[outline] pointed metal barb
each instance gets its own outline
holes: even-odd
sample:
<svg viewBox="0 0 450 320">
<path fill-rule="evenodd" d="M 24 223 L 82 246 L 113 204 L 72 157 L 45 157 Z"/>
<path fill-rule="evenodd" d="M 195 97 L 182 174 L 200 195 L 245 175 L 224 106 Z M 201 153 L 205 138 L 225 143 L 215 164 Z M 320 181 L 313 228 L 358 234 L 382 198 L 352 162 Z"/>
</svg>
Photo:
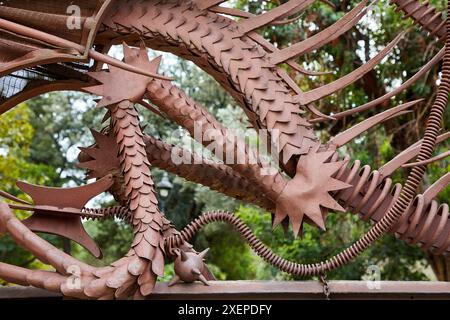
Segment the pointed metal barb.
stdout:
<svg viewBox="0 0 450 320">
<path fill-rule="evenodd" d="M 295 70 L 302 74 L 309 76 L 316 76 L 314 77 L 320 76 L 329 75 L 333 73 L 333 71 L 314 71 L 308 70 L 302 67 L 294 61 L 292 60 L 290 60 L 286 62 L 286 63 Z"/>
<path fill-rule="evenodd" d="M 336 6 L 332 1 L 328 0 L 318 0 L 321 2 L 329 6 L 333 9 L 335 10 L 336 8 Z"/>
<path fill-rule="evenodd" d="M 216 6 L 211 8 L 208 10 L 216 13 L 228 15 L 236 17 L 244 18 L 248 19 L 249 18 L 257 17 L 254 14 L 247 12 L 234 8 L 223 7 L 219 6 Z M 280 26 L 289 24 L 294 22 L 301 18 L 302 15 L 296 15 L 298 16 L 292 18 L 276 20 L 267 25 L 274 26 Z"/>
<path fill-rule="evenodd" d="M 163 114 L 149 103 L 144 100 L 140 100 L 138 103 L 146 108 L 157 115 L 163 118 L 166 118 Z"/>
<path fill-rule="evenodd" d="M 306 105 L 306 108 L 310 111 L 315 115 L 319 117 L 325 118 L 332 121 L 336 121 L 337 119 L 332 116 L 329 116 L 325 114 L 320 111 L 311 103 L 311 104 Z"/>
<path fill-rule="evenodd" d="M 171 81 L 174 79 L 159 74 L 147 71 L 141 68 L 135 67 L 129 64 L 123 62 L 114 58 L 98 52 L 93 49 L 89 50 L 89 55 L 92 59 L 100 61 L 111 66 L 113 66 L 123 70 L 142 75 L 152 78 L 169 81 Z"/>
<path fill-rule="evenodd" d="M 201 10 L 206 10 L 220 4 L 229 1 L 227 0 L 193 0 L 193 3 Z"/>
<path fill-rule="evenodd" d="M 201 273 L 199 269 L 197 268 L 193 268 L 191 271 L 193 274 L 199 276 L 197 275 L 201 275 Z"/>
<path fill-rule="evenodd" d="M 180 249 L 180 253 L 181 261 L 182 261 L 184 262 L 188 260 L 188 257 L 185 251 L 181 250 Z"/>
<path fill-rule="evenodd" d="M 307 70 L 299 65 L 298 63 L 293 60 L 289 60 L 285 63 L 295 70 L 303 74 L 310 76 L 321 76 L 331 74 L 334 72 L 330 71 L 313 71 Z M 272 44 L 266 40 L 260 35 L 255 32 L 251 32 L 247 35 L 251 38 L 257 43 L 271 53 L 279 52 L 280 50 Z M 298 86 L 296 85 L 292 88 L 296 93 L 298 90 Z"/>
<path fill-rule="evenodd" d="M 207 286 L 209 286 L 210 285 L 208 281 L 203 274 L 200 274 L 198 277 L 198 278 L 201 282 Z"/>
<path fill-rule="evenodd" d="M 400 115 L 405 110 L 424 100 L 420 99 L 410 102 L 406 103 L 383 112 L 363 121 L 332 138 L 329 143 L 339 148 L 351 141 L 358 136 L 369 129 L 378 124 L 391 118 L 391 117 Z"/>
<path fill-rule="evenodd" d="M 243 34 L 246 34 L 252 31 L 270 24 L 274 21 L 280 19 L 296 14 L 312 4 L 316 0 L 291 0 L 267 12 L 257 16 L 248 19 L 243 21 L 238 24 L 240 32 Z"/>
<path fill-rule="evenodd" d="M 369 0 L 364 0 L 340 19 L 332 25 L 324 30 L 305 40 L 274 53 L 270 54 L 270 61 L 275 64 L 279 64 L 299 56 L 315 50 L 334 40 L 355 26 L 366 13 L 370 6 L 365 7 Z"/>
<path fill-rule="evenodd" d="M 337 119 L 341 119 L 350 116 L 354 114 L 363 112 L 370 109 L 382 104 L 387 101 L 391 98 L 404 91 L 421 78 L 442 59 L 444 55 L 445 48 L 443 48 L 429 61 L 416 73 L 406 81 L 398 87 L 390 92 L 387 93 L 382 96 L 360 106 L 334 114 L 333 113 L 333 118 Z M 321 122 L 327 120 L 327 118 L 317 118 L 311 120 L 312 123 Z"/>
<path fill-rule="evenodd" d="M 180 282 L 181 280 L 179 276 L 175 274 L 171 280 L 169 281 L 168 286 L 170 287 Z"/>
<path fill-rule="evenodd" d="M 244 11 L 235 8 L 231 8 L 219 6 L 218 5 L 210 8 L 209 7 L 209 11 L 221 14 L 242 18 L 250 18 L 255 16 L 254 14 Z"/>
<path fill-rule="evenodd" d="M 434 162 L 438 161 L 450 156 L 450 150 L 449 150 L 429 159 L 421 161 L 404 164 L 401 166 L 405 168 L 418 166 L 427 165 Z"/>
<path fill-rule="evenodd" d="M 206 249 L 199 253 L 199 257 L 203 259 L 207 254 L 209 252 L 210 248 L 206 248 Z"/>
<path fill-rule="evenodd" d="M 306 92 L 302 95 L 297 97 L 297 101 L 303 105 L 306 105 L 312 102 L 319 100 L 336 92 L 346 87 L 352 83 L 356 81 L 375 67 L 380 62 L 385 58 L 404 36 L 407 32 L 402 32 L 380 52 L 376 56 L 360 67 L 348 74 L 331 83 L 325 85 L 313 90 Z"/>
<path fill-rule="evenodd" d="M 381 167 L 378 170 L 381 176 L 385 178 L 391 176 L 393 172 L 409 161 L 415 158 L 419 153 L 423 139 L 422 139 L 409 147 L 403 151 Z M 450 138 L 450 132 L 447 132 L 437 137 L 436 144 L 443 143 L 441 142 L 445 141 Z"/>
<path fill-rule="evenodd" d="M 20 203 L 27 205 L 28 205 L 32 204 L 24 200 L 18 198 L 2 190 L 0 190 L 0 197 L 2 197 L 6 199 L 8 199 L 15 202 Z"/>
<path fill-rule="evenodd" d="M 270 23 L 269 26 L 281 26 L 290 24 L 299 20 L 299 19 L 304 15 L 300 14 L 296 16 L 291 18 L 279 20 L 276 20 Z"/>
<path fill-rule="evenodd" d="M 439 193 L 447 187 L 450 183 L 450 171 L 443 176 L 441 177 L 430 186 L 423 194 L 424 198 L 427 203 L 430 203 L 433 199 L 437 197 Z"/>
</svg>

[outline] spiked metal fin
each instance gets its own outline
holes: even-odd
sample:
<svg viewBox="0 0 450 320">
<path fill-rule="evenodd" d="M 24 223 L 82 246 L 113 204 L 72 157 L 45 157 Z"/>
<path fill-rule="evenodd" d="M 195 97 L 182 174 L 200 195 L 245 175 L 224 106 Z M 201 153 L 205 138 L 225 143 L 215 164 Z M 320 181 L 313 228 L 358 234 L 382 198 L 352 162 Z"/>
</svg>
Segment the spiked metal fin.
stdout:
<svg viewBox="0 0 450 320">
<path fill-rule="evenodd" d="M 303 41 L 295 44 L 277 52 L 271 54 L 270 59 L 272 63 L 279 64 L 299 56 L 317 49 L 339 37 L 357 24 L 361 18 L 365 15 L 369 7 L 366 7 L 368 0 L 364 0 L 335 23 L 326 29 Z"/>
<path fill-rule="evenodd" d="M 35 204 L 34 214 L 23 222 L 27 227 L 36 232 L 41 232 L 59 235 L 77 242 L 98 258 L 102 258 L 102 253 L 100 249 L 94 241 L 86 232 L 83 226 L 79 215 L 64 213 L 64 208 L 77 209 L 81 210 L 90 199 L 107 190 L 113 183 L 112 176 L 109 175 L 93 183 L 84 186 L 73 188 L 53 188 L 34 185 L 18 181 L 17 184 L 20 189 L 32 197 Z"/>
<path fill-rule="evenodd" d="M 450 171 L 433 183 L 423 194 L 423 195 L 427 202 L 431 202 L 431 200 L 437 197 L 440 192 L 450 184 Z"/>
<path fill-rule="evenodd" d="M 353 114 L 362 112 L 375 107 L 387 101 L 391 98 L 395 96 L 408 88 L 417 81 L 423 76 L 443 58 L 445 50 L 445 48 L 443 48 L 429 61 L 416 73 L 401 85 L 395 89 L 365 104 L 339 113 L 333 114 L 333 118 L 337 119 L 341 119 L 345 117 L 353 115 Z M 311 120 L 312 123 L 319 122 L 327 120 L 327 118 L 317 118 Z"/>
<path fill-rule="evenodd" d="M 325 85 L 313 90 L 307 92 L 301 95 L 298 95 L 298 102 L 302 104 L 302 105 L 306 105 L 312 102 L 319 100 L 336 92 L 346 87 L 352 83 L 356 81 L 375 67 L 381 60 L 387 56 L 390 52 L 398 43 L 402 39 L 406 32 L 402 32 L 391 42 L 381 51 L 373 58 L 363 65 L 352 72 L 346 75 L 331 83 Z"/>
<path fill-rule="evenodd" d="M 193 3 L 201 10 L 206 10 L 222 3 L 227 2 L 227 0 L 193 0 Z"/>
<path fill-rule="evenodd" d="M 450 156 L 450 150 L 449 150 L 429 159 L 421 161 L 410 163 L 402 165 L 402 167 L 410 167 L 426 165 L 443 159 L 449 156 Z"/>
<path fill-rule="evenodd" d="M 337 147 L 341 147 L 358 136 L 372 127 L 392 117 L 401 114 L 405 110 L 423 100 L 424 99 L 420 99 L 410 102 L 406 103 L 383 112 L 363 121 L 339 134 L 330 140 L 330 144 L 331 144 Z"/>
<path fill-rule="evenodd" d="M 270 24 L 274 21 L 280 19 L 293 15 L 303 10 L 308 6 L 316 0 L 291 0 L 267 12 L 257 16 L 250 18 L 239 23 L 239 29 L 242 34 L 246 34 L 252 31 Z"/>
<path fill-rule="evenodd" d="M 409 161 L 414 158 L 418 155 L 420 150 L 421 144 L 423 140 L 420 140 L 412 145 L 408 148 L 404 150 L 399 154 L 391 160 L 382 166 L 378 171 L 384 178 L 389 176 L 396 170 Z M 436 143 L 440 143 L 450 138 L 450 132 L 447 132 L 437 137 Z"/>
</svg>

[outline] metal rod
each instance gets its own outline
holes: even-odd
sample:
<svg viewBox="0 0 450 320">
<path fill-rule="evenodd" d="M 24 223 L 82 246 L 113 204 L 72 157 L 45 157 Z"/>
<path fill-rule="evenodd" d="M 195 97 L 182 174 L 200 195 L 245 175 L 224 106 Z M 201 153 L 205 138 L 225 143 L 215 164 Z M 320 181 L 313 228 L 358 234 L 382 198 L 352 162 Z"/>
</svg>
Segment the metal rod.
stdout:
<svg viewBox="0 0 450 320">
<path fill-rule="evenodd" d="M 130 65 L 104 54 L 98 52 L 93 49 L 88 50 L 83 46 L 74 42 L 37 30 L 25 26 L 0 18 L 0 28 L 23 36 L 42 41 L 49 44 L 68 49 L 73 49 L 79 52 L 82 58 L 87 55 L 91 58 L 127 71 L 163 80 L 172 80 L 170 78 L 140 69 Z"/>
</svg>

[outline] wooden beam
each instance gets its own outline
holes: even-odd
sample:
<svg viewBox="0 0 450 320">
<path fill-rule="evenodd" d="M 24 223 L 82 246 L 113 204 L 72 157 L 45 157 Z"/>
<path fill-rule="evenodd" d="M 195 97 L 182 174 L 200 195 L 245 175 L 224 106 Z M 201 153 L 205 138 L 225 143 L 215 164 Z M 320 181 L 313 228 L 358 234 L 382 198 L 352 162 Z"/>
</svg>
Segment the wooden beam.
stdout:
<svg viewBox="0 0 450 320">
<path fill-rule="evenodd" d="M 253 299 L 325 299 L 322 285 L 315 281 L 211 281 L 208 287 L 200 283 L 190 284 L 180 284 L 169 288 L 166 283 L 158 282 L 152 295 L 147 298 L 153 300 L 196 300 L 207 299 L 211 300 L 232 299 L 246 300 Z M 378 288 L 371 288 L 366 281 L 329 281 L 330 299 L 446 299 L 450 299 L 450 282 L 414 281 L 380 281 Z M 60 299 L 61 295 L 30 287 L 13 286 L 0 288 L 0 299 Z"/>
</svg>

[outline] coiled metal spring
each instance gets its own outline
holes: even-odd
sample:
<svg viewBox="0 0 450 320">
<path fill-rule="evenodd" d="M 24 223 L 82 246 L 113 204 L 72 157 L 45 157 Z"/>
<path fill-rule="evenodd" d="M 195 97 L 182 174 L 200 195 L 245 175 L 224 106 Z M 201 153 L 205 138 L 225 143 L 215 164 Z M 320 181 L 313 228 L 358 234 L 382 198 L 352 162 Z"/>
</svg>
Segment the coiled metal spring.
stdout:
<svg viewBox="0 0 450 320">
<path fill-rule="evenodd" d="M 120 219 L 129 222 L 131 221 L 132 217 L 131 211 L 127 207 L 117 206 L 112 207 L 102 208 L 83 208 L 82 211 L 83 215 L 81 217 L 93 220 L 103 220 L 113 218 Z"/>
<path fill-rule="evenodd" d="M 294 263 L 283 258 L 276 254 L 256 237 L 248 226 L 238 217 L 231 213 L 223 211 L 214 211 L 205 213 L 191 222 L 178 234 L 168 238 L 166 238 L 166 245 L 170 251 L 172 249 L 181 246 L 183 242 L 191 240 L 198 231 L 209 223 L 218 222 L 225 222 L 233 226 L 249 245 L 255 253 L 267 262 L 280 270 L 293 275 L 303 276 L 301 275 L 317 275 L 321 274 L 320 270 L 314 265 L 309 265 Z"/>
<path fill-rule="evenodd" d="M 185 241 L 189 242 L 194 236 L 198 232 L 206 225 L 215 222 L 225 222 L 233 226 L 236 230 L 249 245 L 254 252 L 264 260 L 280 270 L 296 276 L 317 275 L 321 275 L 326 266 L 331 267 L 331 261 L 327 261 L 316 264 L 301 264 L 286 260 L 275 253 L 257 238 L 246 224 L 238 217 L 231 213 L 223 211 L 214 211 L 205 213 L 188 224 L 179 234 L 166 238 L 166 242 L 169 252 L 175 248 L 180 247 Z M 424 241 L 423 248 L 429 248 L 439 237 L 438 237 L 444 230 L 448 230 L 449 212 L 449 208 L 447 204 L 439 206 L 435 200 L 432 200 L 428 210 L 424 210 L 423 195 L 419 195 L 413 203 L 417 204 L 414 210 L 410 210 L 398 224 L 395 230 L 399 230 L 406 227 L 407 231 L 403 233 L 402 238 L 410 237 L 409 243 L 414 244 L 422 240 Z M 440 254 L 446 250 L 450 245 L 450 233 L 446 232 L 446 237 L 442 244 L 437 249 L 435 253 Z M 412 222 L 404 224 L 408 217 L 412 217 Z M 340 259 L 336 262 L 345 264 L 345 261 Z M 435 218 L 440 215 L 439 219 Z"/>
</svg>

